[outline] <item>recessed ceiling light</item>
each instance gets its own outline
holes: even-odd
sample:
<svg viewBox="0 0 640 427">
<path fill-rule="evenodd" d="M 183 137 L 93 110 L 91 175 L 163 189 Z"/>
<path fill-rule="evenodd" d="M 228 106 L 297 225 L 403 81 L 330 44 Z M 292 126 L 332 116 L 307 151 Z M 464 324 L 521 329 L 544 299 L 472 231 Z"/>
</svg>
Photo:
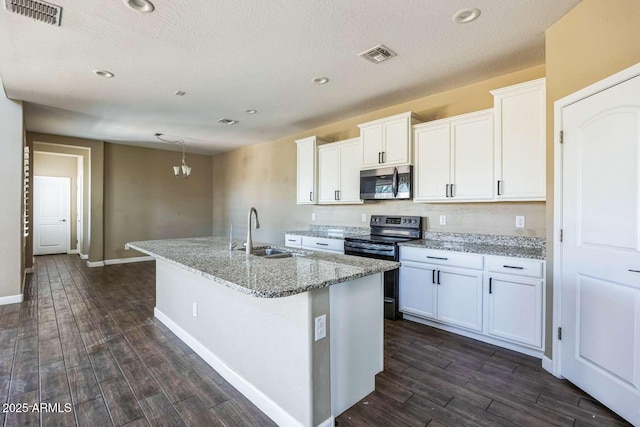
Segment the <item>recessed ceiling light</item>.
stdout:
<svg viewBox="0 0 640 427">
<path fill-rule="evenodd" d="M 178 96 L 183 96 L 187 93 L 183 91 L 178 90 L 180 91 L 176 91 L 174 94 Z"/>
<path fill-rule="evenodd" d="M 229 125 L 233 125 L 237 123 L 239 121 L 230 119 L 222 118 L 218 120 L 218 122 L 224 124 Z"/>
<path fill-rule="evenodd" d="M 257 112 L 257 110 L 253 109 L 248 109 L 244 110 L 245 113 L 250 114 L 256 114 Z"/>
<path fill-rule="evenodd" d="M 131 8 L 137 11 L 144 13 L 149 13 L 153 12 L 155 8 L 153 4 L 148 0 L 124 0 L 124 3 Z"/>
<path fill-rule="evenodd" d="M 113 78 L 115 75 L 113 73 L 106 70 L 93 70 L 93 73 L 97 76 L 105 78 Z"/>
<path fill-rule="evenodd" d="M 329 79 L 326 77 L 317 77 L 312 80 L 315 84 L 323 85 L 329 82 Z"/>
<path fill-rule="evenodd" d="M 452 18 L 454 22 L 459 24 L 463 24 L 471 22 L 475 20 L 480 16 L 481 12 L 478 8 L 473 8 L 471 9 L 465 9 L 461 10 L 454 14 L 453 18 Z"/>
</svg>

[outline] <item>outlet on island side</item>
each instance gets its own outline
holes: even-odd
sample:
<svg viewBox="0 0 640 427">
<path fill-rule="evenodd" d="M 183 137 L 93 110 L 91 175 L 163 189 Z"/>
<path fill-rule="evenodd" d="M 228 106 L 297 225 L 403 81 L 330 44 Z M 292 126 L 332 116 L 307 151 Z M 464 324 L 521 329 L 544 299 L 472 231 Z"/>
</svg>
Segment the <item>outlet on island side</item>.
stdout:
<svg viewBox="0 0 640 427">
<path fill-rule="evenodd" d="M 315 341 L 317 341 L 326 337 L 326 315 L 321 315 L 323 316 L 316 317 L 315 320 Z"/>
<path fill-rule="evenodd" d="M 196 302 L 193 302 L 192 305 L 192 313 L 193 317 L 197 318 L 198 314 L 198 306 Z"/>
</svg>

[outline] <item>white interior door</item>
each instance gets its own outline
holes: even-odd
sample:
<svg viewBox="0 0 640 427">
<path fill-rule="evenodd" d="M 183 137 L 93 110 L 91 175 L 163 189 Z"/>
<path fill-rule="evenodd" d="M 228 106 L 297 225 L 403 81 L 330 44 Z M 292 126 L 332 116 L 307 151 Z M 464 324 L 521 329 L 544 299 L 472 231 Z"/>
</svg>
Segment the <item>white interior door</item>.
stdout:
<svg viewBox="0 0 640 427">
<path fill-rule="evenodd" d="M 562 126 L 564 131 L 562 189 L 564 242 L 562 246 L 562 307 L 561 374 L 635 425 L 640 425 L 640 169 L 640 76 L 562 108 Z"/>
<path fill-rule="evenodd" d="M 70 231 L 70 177 L 53 177 L 35 176 L 34 181 L 34 255 L 67 253 L 69 249 Z"/>
</svg>

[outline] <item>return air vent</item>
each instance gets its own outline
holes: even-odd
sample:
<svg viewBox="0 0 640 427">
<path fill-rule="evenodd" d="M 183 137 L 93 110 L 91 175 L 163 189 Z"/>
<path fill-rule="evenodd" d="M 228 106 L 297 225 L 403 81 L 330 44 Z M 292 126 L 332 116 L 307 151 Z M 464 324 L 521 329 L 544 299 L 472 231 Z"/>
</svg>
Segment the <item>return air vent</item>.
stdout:
<svg viewBox="0 0 640 427">
<path fill-rule="evenodd" d="M 6 10 L 35 20 L 56 26 L 60 26 L 62 10 L 62 7 L 41 1 L 29 0 L 4 0 Z"/>
<path fill-rule="evenodd" d="M 382 62 L 392 57 L 396 56 L 396 53 L 392 51 L 384 45 L 379 45 L 375 47 L 364 52 L 358 55 L 363 58 L 375 64 Z"/>
</svg>

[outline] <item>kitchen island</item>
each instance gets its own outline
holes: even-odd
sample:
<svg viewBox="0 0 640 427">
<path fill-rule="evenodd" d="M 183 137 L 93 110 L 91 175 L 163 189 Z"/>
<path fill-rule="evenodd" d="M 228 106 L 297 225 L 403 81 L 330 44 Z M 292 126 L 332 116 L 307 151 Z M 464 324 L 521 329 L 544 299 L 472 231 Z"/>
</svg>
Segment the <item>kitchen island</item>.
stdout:
<svg viewBox="0 0 640 427">
<path fill-rule="evenodd" d="M 212 237 L 135 242 L 126 245 L 156 258 L 156 299 L 155 316 L 177 335 L 228 381 L 280 426 L 331 426 L 335 417 L 374 390 L 376 374 L 383 370 L 383 307 L 382 272 L 398 268 L 398 263 L 365 258 L 326 254 L 309 251 L 294 251 L 290 257 L 272 258 L 246 254 L 242 251 L 229 250 L 229 239 Z"/>
</svg>

